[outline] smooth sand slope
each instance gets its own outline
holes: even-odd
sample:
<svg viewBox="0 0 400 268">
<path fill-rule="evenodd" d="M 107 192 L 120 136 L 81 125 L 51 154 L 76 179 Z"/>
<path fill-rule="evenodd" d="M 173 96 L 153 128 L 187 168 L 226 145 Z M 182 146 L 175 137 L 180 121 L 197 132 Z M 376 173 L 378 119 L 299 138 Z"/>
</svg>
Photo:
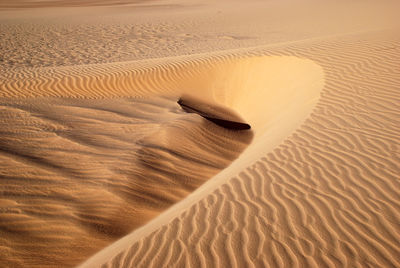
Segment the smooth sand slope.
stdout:
<svg viewBox="0 0 400 268">
<path fill-rule="evenodd" d="M 80 264 L 85 267 L 399 267 L 400 241 L 400 157 L 399 153 L 400 129 L 400 32 L 389 17 L 396 4 L 371 1 L 320 5 L 312 1 L 279 1 L 259 2 L 223 1 L 217 4 L 210 1 L 160 1 L 117 8 L 65 9 L 1 11 L 0 136 L 0 265 L 7 267 L 69 267 Z M 237 114 L 252 127 L 251 131 L 233 131 L 222 128 L 196 114 L 184 111 L 176 101 L 183 95 L 189 95 L 211 105 L 220 105 Z"/>
</svg>

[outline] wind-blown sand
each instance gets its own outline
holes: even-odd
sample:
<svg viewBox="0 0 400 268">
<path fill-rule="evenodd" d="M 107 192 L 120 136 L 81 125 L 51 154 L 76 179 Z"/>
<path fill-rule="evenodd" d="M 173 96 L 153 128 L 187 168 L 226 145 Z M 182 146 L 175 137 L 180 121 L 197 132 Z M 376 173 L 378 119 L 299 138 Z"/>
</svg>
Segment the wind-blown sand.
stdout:
<svg viewBox="0 0 400 268">
<path fill-rule="evenodd" d="M 67 9 L 5 9 L 1 10 L 0 124 L 0 265 L 7 267 L 60 267 L 64 266 L 101 267 L 398 267 L 400 253 L 400 154 L 400 30 L 392 16 L 397 4 L 390 2 L 319 3 L 312 1 L 223 1 L 217 4 L 210 1 L 179 2 L 170 0 L 121 6 Z M 177 102 L 182 95 L 190 95 L 212 105 L 220 105 L 235 112 L 251 125 L 251 131 L 235 131 L 222 128 L 194 113 L 186 113 Z"/>
</svg>

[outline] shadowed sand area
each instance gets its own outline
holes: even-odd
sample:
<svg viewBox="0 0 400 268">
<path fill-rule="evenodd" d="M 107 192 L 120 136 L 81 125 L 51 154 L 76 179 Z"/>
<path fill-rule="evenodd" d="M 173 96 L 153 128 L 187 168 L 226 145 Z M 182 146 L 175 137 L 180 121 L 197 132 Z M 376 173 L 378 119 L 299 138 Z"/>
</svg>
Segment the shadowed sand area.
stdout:
<svg viewBox="0 0 400 268">
<path fill-rule="evenodd" d="M 222 109 L 220 107 L 211 105 L 209 102 L 203 102 L 199 100 L 185 96 L 183 96 L 178 100 L 178 104 L 182 107 L 182 109 L 189 113 L 195 113 L 212 122 L 219 126 L 229 129 L 238 131 L 243 130 L 248 130 L 252 127 L 244 121 L 241 117 L 237 115 L 232 111 L 227 110 L 226 108 Z"/>
<path fill-rule="evenodd" d="M 125 99 L 103 100 L 82 100 L 59 98 L 40 98 L 15 101 L 0 100 L 0 138 L 2 206 L 6 209 L 0 214 L 1 222 L 0 230 L 3 241 L 10 245 L 10 250 L 2 254 L 2 260 L 11 265 L 56 265 L 62 266 L 76 264 L 89 255 L 149 220 L 174 203 L 180 200 L 235 159 L 251 140 L 253 134 L 248 131 L 239 133 L 223 129 L 198 116 L 183 112 L 174 101 L 163 99 L 151 99 L 139 100 Z"/>
<path fill-rule="evenodd" d="M 235 267 L 399 267 L 400 237 L 400 154 L 400 37 L 396 1 L 259 1 L 213 1 L 181 0 L 119 2 L 90 0 L 79 2 L 82 7 L 57 9 L 52 6 L 74 5 L 75 1 L 22 1 L 11 7 L 11 0 L 0 5 L 0 267 Z M 238 131 L 222 127 L 214 122 L 248 124 L 252 129 Z"/>
</svg>

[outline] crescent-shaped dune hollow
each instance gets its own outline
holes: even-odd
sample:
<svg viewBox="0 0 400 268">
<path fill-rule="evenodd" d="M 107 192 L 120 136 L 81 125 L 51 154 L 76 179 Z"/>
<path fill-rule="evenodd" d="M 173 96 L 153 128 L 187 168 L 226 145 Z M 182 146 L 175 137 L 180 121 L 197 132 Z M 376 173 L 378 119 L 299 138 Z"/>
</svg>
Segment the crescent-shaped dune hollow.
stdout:
<svg viewBox="0 0 400 268">
<path fill-rule="evenodd" d="M 1 258 L 10 264 L 30 265 L 76 265 L 108 244 L 144 224 L 175 203 L 181 200 L 211 177 L 209 182 L 185 202 L 192 202 L 230 177 L 225 175 L 214 176 L 226 167 L 231 172 L 256 160 L 265 149 L 271 148 L 291 133 L 311 111 L 317 101 L 324 82 L 322 67 L 310 60 L 289 56 L 252 56 L 228 53 L 208 58 L 200 56 L 196 59 L 171 58 L 168 63 L 146 67 L 134 67 L 136 63 L 128 63 L 36 69 L 25 73 L 23 88 L 19 82 L 21 77 L 5 79 L 1 87 L 1 169 L 6 179 L 2 180 L 3 202 L 10 210 L 2 215 L 1 233 L 9 248 Z M 252 130 L 236 131 L 223 128 L 196 114 L 184 112 L 176 102 L 181 95 L 202 101 L 189 105 L 206 104 L 212 118 L 217 115 L 224 119 L 243 120 L 251 125 Z"/>
</svg>

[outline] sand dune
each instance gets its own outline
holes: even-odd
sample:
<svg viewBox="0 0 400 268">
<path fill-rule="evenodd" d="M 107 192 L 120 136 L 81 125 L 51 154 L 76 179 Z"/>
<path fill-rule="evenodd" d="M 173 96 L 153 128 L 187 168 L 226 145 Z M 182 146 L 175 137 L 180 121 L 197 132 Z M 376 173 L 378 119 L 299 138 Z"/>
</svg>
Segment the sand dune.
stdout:
<svg viewBox="0 0 400 268">
<path fill-rule="evenodd" d="M 2 11 L 0 39 L 0 265 L 11 267 L 125 267 L 399 267 L 400 184 L 399 129 L 400 42 L 398 26 L 391 18 L 390 10 L 396 10 L 396 4 L 378 4 L 374 1 L 320 4 L 311 0 L 289 2 L 275 1 L 244 3 L 240 1 L 190 1 L 183 3 L 171 0 L 145 9 L 131 18 L 135 5 L 112 9 L 71 9 L 52 14 L 36 9 Z M 177 102 L 181 96 L 189 96 L 207 105 L 224 107 L 221 117 L 240 119 L 252 126 L 250 131 L 235 131 L 222 128 L 197 114 L 185 112 Z M 76 20 L 67 19 L 73 13 Z"/>
<path fill-rule="evenodd" d="M 131 68 L 135 63 L 36 69 L 25 70 L 23 88 L 18 87 L 22 77 L 5 78 L 2 87 L 2 141 L 1 145 L 3 173 L 9 179 L 3 182 L 4 192 L 3 197 L 13 203 L 13 210 L 3 215 L 3 235 L 7 240 L 16 242 L 29 237 L 29 242 L 18 242 L 18 246 L 11 246 L 12 250 L 7 262 L 16 263 L 21 259 L 23 265 L 32 265 L 46 258 L 48 265 L 61 264 L 67 265 L 75 264 L 107 244 L 143 224 L 166 208 L 184 197 L 235 159 L 252 139 L 252 132 L 229 131 L 217 126 L 195 114 L 185 113 L 179 106 L 175 97 L 185 93 L 201 98 L 209 103 L 218 103 L 233 109 L 243 116 L 252 126 L 257 140 L 268 135 L 269 140 L 273 139 L 274 126 L 277 139 L 282 139 L 281 134 L 295 128 L 311 110 L 323 85 L 323 74 L 321 68 L 309 60 L 285 56 L 270 56 L 237 57 L 220 55 L 213 58 L 202 58 L 161 65 L 156 68 Z M 119 99 L 123 96 L 152 96 L 161 88 L 164 95 L 169 93 L 169 99 Z M 53 178 L 52 186 L 44 191 L 40 185 Z M 15 219 L 10 215 L 17 210 L 25 219 Z M 78 100 L 82 98 L 114 98 L 105 100 Z M 292 72 L 293 80 L 286 79 L 286 71 Z M 29 261 L 24 252 L 37 256 Z M 63 245 L 64 255 L 57 251 L 58 245 Z M 44 222 L 48 223 L 45 230 L 37 227 Z M 276 122 L 277 118 L 284 120 L 290 118 L 285 124 Z M 265 111 L 261 119 L 256 109 Z M 28 173 L 21 177 L 21 169 Z M 247 93 L 254 89 L 254 94 Z M 41 248 L 35 247 L 40 242 Z"/>
<path fill-rule="evenodd" d="M 399 235 L 396 225 L 399 220 L 399 160 L 397 152 L 398 136 L 398 96 L 396 89 L 400 81 L 394 73 L 400 62 L 398 41 L 384 35 L 353 35 L 332 40 L 314 41 L 284 46 L 269 52 L 275 54 L 289 54 L 310 58 L 324 67 L 326 84 L 316 108 L 304 125 L 271 152 L 264 154 L 268 145 L 263 143 L 268 136 L 255 140 L 231 166 L 216 176 L 188 198 L 181 202 L 152 222 L 102 251 L 84 263 L 82 267 L 104 264 L 110 267 L 138 267 L 179 266 L 280 267 L 336 266 L 357 267 L 398 267 Z"/>
</svg>

